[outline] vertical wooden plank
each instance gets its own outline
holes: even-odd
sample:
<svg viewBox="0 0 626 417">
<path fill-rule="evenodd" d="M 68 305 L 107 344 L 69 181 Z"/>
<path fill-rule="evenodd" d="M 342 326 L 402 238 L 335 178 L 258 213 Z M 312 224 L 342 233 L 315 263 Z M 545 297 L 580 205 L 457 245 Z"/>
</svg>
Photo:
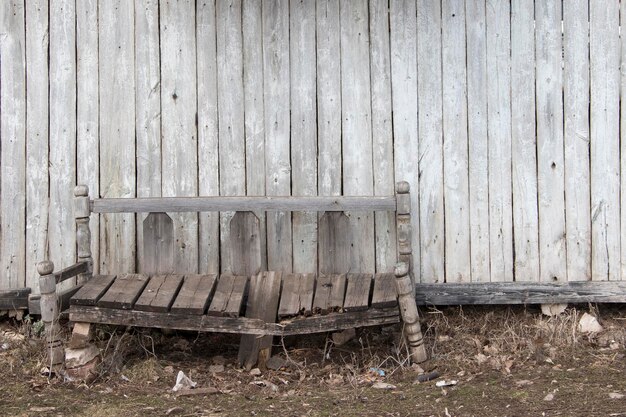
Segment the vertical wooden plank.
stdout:
<svg viewBox="0 0 626 417">
<path fill-rule="evenodd" d="M 564 73 L 563 77 L 564 97 L 564 130 L 565 176 L 567 271 L 568 280 L 591 280 L 591 210 L 589 154 L 589 1 L 585 0 L 571 0 L 563 3 L 564 47 Z"/>
<path fill-rule="evenodd" d="M 233 274 L 246 276 L 255 275 L 260 272 L 262 263 L 261 258 L 260 229 L 260 223 L 254 212 L 236 212 L 231 221 L 229 227 L 230 242 L 231 261 L 232 263 L 229 269 Z"/>
<path fill-rule="evenodd" d="M 351 244 L 352 240 L 350 224 L 348 217 L 342 212 L 325 212 L 319 221 L 318 240 L 319 268 L 320 274 L 341 274 L 349 272 L 351 264 L 350 256 Z"/>
<path fill-rule="evenodd" d="M 620 184 L 619 147 L 619 7 L 617 2 L 604 2 L 597 0 L 591 0 L 590 5 L 590 69 L 591 97 L 590 105 L 591 131 L 590 142 L 592 229 L 592 280 L 612 280 L 619 279 L 620 235 L 619 200 Z"/>
<path fill-rule="evenodd" d="M 465 13 L 464 2 L 460 0 L 443 0 L 442 5 L 442 29 L 443 133 L 444 187 L 445 258 L 446 282 L 467 282 L 471 281 L 470 256 L 470 245 L 468 179 L 469 172 L 468 161 L 467 110 Z"/>
<path fill-rule="evenodd" d="M 303 0 L 290 0 L 290 10 L 289 14 L 290 24 L 289 42 L 290 60 L 291 151 L 292 179 L 292 196 L 317 196 L 317 152 L 316 75 L 315 43 L 316 15 L 314 2 Z M 292 212 L 293 254 L 293 272 L 317 272 L 317 212 Z"/>
<path fill-rule="evenodd" d="M 100 196 L 105 198 L 114 197 L 135 197 L 135 103 L 133 91 L 135 87 L 134 58 L 134 6 L 131 2 L 100 0 L 98 8 L 99 18 L 99 59 L 100 135 Z M 135 271 L 135 216 L 131 214 L 101 215 L 100 236 L 100 273 L 112 271 L 118 273 Z"/>
<path fill-rule="evenodd" d="M 345 195 L 373 195 L 373 187 L 371 105 L 369 46 L 368 9 L 366 1 L 340 2 L 341 60 L 342 129 L 343 189 Z M 374 240 L 374 217 L 372 213 L 358 212 L 347 212 L 351 225 L 353 241 L 351 255 L 352 272 L 373 271 L 375 267 Z"/>
<path fill-rule="evenodd" d="M 486 32 L 487 52 L 487 79 L 489 158 L 489 194 L 491 281 L 513 281 L 513 253 L 511 159 L 511 100 L 510 96 L 511 80 L 510 53 L 510 5 L 508 1 L 488 0 L 486 7 L 487 28 Z"/>
<path fill-rule="evenodd" d="M 75 259 L 74 217 L 72 211 L 72 191 L 76 181 L 76 39 L 75 2 L 67 0 L 50 1 L 50 75 L 49 104 L 50 114 L 50 149 L 49 158 L 50 204 L 48 232 L 49 234 L 50 256 L 54 261 L 58 269 L 73 264 Z"/>
<path fill-rule="evenodd" d="M 369 5 L 370 29 L 370 39 L 371 43 L 370 52 L 372 124 L 372 142 L 374 174 L 374 195 L 394 195 L 394 169 L 392 112 L 389 16 L 388 0 L 372 0 Z M 395 243 L 396 237 L 394 224 L 395 216 L 393 212 L 375 212 L 375 264 L 377 272 L 388 272 L 392 271 L 397 259 Z"/>
<path fill-rule="evenodd" d="M 241 8 L 241 0 L 221 1 L 216 2 L 217 38 L 218 108 L 219 122 L 219 168 L 220 196 L 245 195 L 245 156 L 244 125 L 243 74 Z M 222 272 L 226 272 L 231 264 L 229 246 L 229 224 L 234 212 L 220 214 L 221 264 Z"/>
<path fill-rule="evenodd" d="M 471 267 L 471 273 L 472 281 L 490 281 L 490 275 L 489 203 L 488 184 L 487 88 L 486 53 L 486 19 L 485 0 L 466 1 L 467 84 L 468 120 L 468 137 L 469 183 Z"/>
<path fill-rule="evenodd" d="M 398 181 L 403 180 L 408 181 L 413 187 L 412 200 L 413 212 L 417 214 L 418 220 L 413 222 L 413 234 L 412 245 L 415 253 L 419 253 L 419 263 L 414 263 L 414 271 L 418 271 L 422 282 L 444 282 L 444 212 L 442 120 L 442 73 L 441 42 L 441 3 L 419 0 L 417 10 L 417 70 L 418 76 L 417 91 L 419 114 L 418 122 L 419 144 L 418 158 L 419 172 L 416 172 L 415 159 L 415 148 L 404 150 L 407 165 L 413 174 L 411 179 L 395 177 Z M 419 184 L 412 181 L 419 178 Z M 406 36 L 414 36 L 410 33 Z"/>
<path fill-rule="evenodd" d="M 562 75 L 562 57 L 561 0 L 536 1 L 535 14 L 537 28 L 536 37 L 536 69 L 537 77 L 536 84 L 537 120 L 537 172 L 539 209 L 540 281 L 567 281 L 565 229 L 564 182 Z"/>
<path fill-rule="evenodd" d="M 592 0 L 590 7 L 591 112 L 591 196 L 592 218 L 592 279 L 596 280 L 619 279 L 620 272 L 616 263 L 620 246 L 618 197 L 620 176 L 619 163 L 616 158 L 619 151 L 619 127 L 618 123 L 619 79 L 619 44 L 617 4 L 606 4 Z"/>
<path fill-rule="evenodd" d="M 174 268 L 175 263 L 174 256 L 174 247 L 175 243 L 174 236 L 174 225 L 170 216 L 166 213 L 150 213 L 144 220 L 142 226 L 143 245 L 141 249 L 143 253 L 141 261 L 144 263 L 139 265 L 144 274 L 170 274 L 177 271 Z"/>
<path fill-rule="evenodd" d="M 262 7 L 263 23 L 263 60 L 266 158 L 266 194 L 270 196 L 275 195 L 290 195 L 291 170 L 290 155 L 290 116 L 289 65 L 289 5 L 286 0 L 274 1 L 265 0 Z M 267 235 L 268 269 L 292 272 L 292 246 L 291 213 L 281 212 L 267 213 Z"/>
<path fill-rule="evenodd" d="M 195 9 L 195 2 L 191 0 L 183 1 L 165 1 L 160 3 L 161 79 L 162 183 L 162 196 L 195 196 L 198 192 L 198 150 L 196 117 L 197 109 Z M 171 215 L 174 221 L 175 255 L 175 271 L 198 272 L 198 213 L 177 213 Z"/>
<path fill-rule="evenodd" d="M 196 3 L 197 70 L 198 120 L 198 193 L 202 196 L 208 196 L 219 195 L 219 171 L 218 126 L 217 67 L 216 13 L 214 0 L 204 0 Z M 219 224 L 219 213 L 214 212 L 198 213 L 199 219 L 199 272 L 204 273 L 219 273 L 219 255 L 220 247 Z"/>
<path fill-rule="evenodd" d="M 98 67 L 98 0 L 87 0 L 76 2 L 76 16 L 77 92 L 77 142 L 76 146 L 77 158 L 77 184 L 88 185 L 91 199 L 100 195 L 99 181 L 99 154 L 98 150 L 99 112 L 98 86 L 99 82 Z M 99 252 L 100 248 L 99 233 L 100 220 L 98 215 L 91 215 L 89 225 L 92 234 L 91 245 L 94 273 L 99 273 Z"/>
<path fill-rule="evenodd" d="M 512 138 L 512 163 L 513 219 L 515 257 L 514 261 L 515 281 L 539 281 L 539 226 L 537 200 L 537 147 L 535 129 L 535 29 L 534 0 L 517 0 L 512 2 L 511 21 L 511 57 L 513 70 L 511 74 L 511 116 Z"/>
<path fill-rule="evenodd" d="M 159 6 L 156 0 L 142 0 L 135 3 L 135 75 L 136 79 L 135 96 L 137 110 L 136 115 L 137 183 L 137 197 L 160 197 L 162 185 L 161 170 L 161 105 L 159 19 Z M 145 253 L 143 227 L 137 227 L 138 264 L 139 272 L 148 272 L 141 269 L 148 264 L 143 257 Z M 147 213 L 138 213 L 137 218 L 138 225 L 146 222 Z"/>
<path fill-rule="evenodd" d="M 265 196 L 265 130 L 264 126 L 263 51 L 262 2 L 254 0 L 244 0 L 242 4 L 243 58 L 244 111 L 246 174 L 246 195 L 257 196 Z M 266 212 L 260 211 L 255 213 L 259 219 L 262 269 L 267 269 L 267 253 Z"/>
<path fill-rule="evenodd" d="M 626 106 L 624 102 L 624 94 L 626 94 L 626 37 L 623 32 L 626 28 L 626 5 L 620 2 L 620 39 L 621 43 L 620 47 L 621 53 L 621 69 L 620 73 L 621 77 L 620 83 L 622 100 L 620 106 L 621 111 L 620 116 L 620 170 L 621 174 L 620 183 L 620 204 L 621 236 L 625 236 L 626 230 Z M 621 253 L 620 272 L 619 279 L 626 280 L 626 240 L 620 241 Z"/>
<path fill-rule="evenodd" d="M 341 171 L 342 167 L 342 160 L 336 156 L 341 154 L 341 95 L 340 54 L 339 11 L 339 0 L 321 0 L 316 2 L 316 26 L 317 78 L 318 146 L 318 195 L 342 195 Z"/>
<path fill-rule="evenodd" d="M 39 293 L 39 282 L 36 264 L 47 257 L 48 195 L 49 186 L 48 177 L 48 64 L 48 45 L 49 15 L 47 1 L 28 1 L 26 5 L 26 91 L 26 220 L 26 286 L 31 288 L 32 293 Z M 3 100 L 0 106 L 2 113 L 7 107 Z M 3 28 L 13 27 L 3 20 Z M 7 223 L 2 218 L 3 226 Z M 4 78 L 0 81 L 4 86 Z M 0 210 L 5 210 L 3 205 Z"/>
<path fill-rule="evenodd" d="M 25 286 L 25 261 L 26 193 L 25 185 L 26 131 L 26 83 L 25 16 L 24 0 L 3 1 L 0 10 L 0 126 L 0 222 L 1 226 L 0 237 L 0 266 L 2 273 L 0 288 L 20 288 Z M 33 204 L 46 204 L 46 199 Z"/>
</svg>

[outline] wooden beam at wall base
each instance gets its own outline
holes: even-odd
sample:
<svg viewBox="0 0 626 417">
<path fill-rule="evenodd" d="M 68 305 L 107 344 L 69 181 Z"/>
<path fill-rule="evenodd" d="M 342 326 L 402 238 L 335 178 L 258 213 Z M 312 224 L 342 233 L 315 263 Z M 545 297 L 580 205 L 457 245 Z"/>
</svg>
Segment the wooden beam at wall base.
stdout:
<svg viewBox="0 0 626 417">
<path fill-rule="evenodd" d="M 0 310 L 11 310 L 26 309 L 28 306 L 28 297 L 31 291 L 27 286 L 26 288 L 15 289 L 9 290 L 0 290 Z"/>
<path fill-rule="evenodd" d="M 422 306 L 437 305 L 496 305 L 519 304 L 588 303 L 626 303 L 626 281 L 583 281 L 582 282 L 552 283 L 513 282 L 493 283 L 476 283 L 416 284 L 416 298 L 417 304 Z"/>
</svg>

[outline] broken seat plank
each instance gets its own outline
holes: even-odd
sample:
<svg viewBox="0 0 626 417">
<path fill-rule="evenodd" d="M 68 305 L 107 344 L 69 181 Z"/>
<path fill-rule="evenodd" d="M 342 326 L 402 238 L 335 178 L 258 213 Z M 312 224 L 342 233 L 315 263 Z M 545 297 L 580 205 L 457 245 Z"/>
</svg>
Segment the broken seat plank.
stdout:
<svg viewBox="0 0 626 417">
<path fill-rule="evenodd" d="M 250 287 L 245 316 L 251 319 L 259 319 L 267 323 L 275 323 L 276 321 L 281 287 L 282 272 L 269 271 L 260 273 L 251 277 L 250 283 Z M 271 349 L 272 343 L 272 336 L 259 337 L 244 335 L 241 340 L 238 358 L 240 365 L 249 370 L 255 365 L 263 354 L 263 358 L 259 362 L 269 359 L 270 354 L 267 350 Z"/>
<path fill-rule="evenodd" d="M 177 297 L 171 307 L 171 312 L 175 313 L 180 313 L 185 312 L 189 314 L 202 315 L 206 310 L 217 280 L 217 274 L 202 275 L 191 274 L 184 276 L 184 280 Z"/>
<path fill-rule="evenodd" d="M 395 285 L 395 275 L 392 273 L 377 273 L 374 277 L 374 286 L 371 305 L 372 308 L 385 308 L 392 307 L 397 305 L 397 291 Z"/>
<path fill-rule="evenodd" d="M 157 312 L 168 312 L 182 283 L 183 275 L 153 275 L 140 296 L 135 303 L 134 308 L 138 310 Z"/>
<path fill-rule="evenodd" d="M 248 282 L 248 277 L 244 276 L 240 276 L 224 274 L 220 276 L 214 296 L 207 313 L 210 316 L 238 317 L 241 311 L 242 303 L 244 295 Z"/>
<path fill-rule="evenodd" d="M 311 314 L 314 290 L 315 282 L 315 274 L 296 274 L 291 273 L 283 275 L 283 285 L 278 314 L 279 319 L 295 316 L 301 314 L 307 316 Z"/>
<path fill-rule="evenodd" d="M 135 302 L 139 297 L 148 281 L 148 277 L 140 274 L 125 274 L 118 276 L 108 290 L 96 304 L 100 307 L 123 309 L 132 309 Z"/>
<path fill-rule="evenodd" d="M 347 275 L 347 286 L 345 299 L 343 307 L 344 311 L 363 311 L 368 309 L 370 295 L 370 291 L 372 279 L 372 274 L 358 273 L 351 273 Z"/>
<path fill-rule="evenodd" d="M 100 299 L 107 291 L 116 278 L 116 275 L 96 275 L 84 284 L 81 288 L 70 300 L 70 305 L 76 305 L 95 306 Z"/>
<path fill-rule="evenodd" d="M 326 314 L 333 311 L 337 311 L 342 310 L 346 285 L 346 274 L 330 274 L 332 275 L 321 274 L 318 278 L 316 285 L 315 295 L 313 305 L 313 312 Z"/>
</svg>

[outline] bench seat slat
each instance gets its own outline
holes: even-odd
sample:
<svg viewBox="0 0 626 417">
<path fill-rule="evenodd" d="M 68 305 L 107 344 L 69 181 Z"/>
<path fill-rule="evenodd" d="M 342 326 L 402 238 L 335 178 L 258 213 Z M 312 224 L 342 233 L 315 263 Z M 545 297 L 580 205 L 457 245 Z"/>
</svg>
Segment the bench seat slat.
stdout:
<svg viewBox="0 0 626 417">
<path fill-rule="evenodd" d="M 212 300 L 207 313 L 210 316 L 238 317 L 240 315 L 244 294 L 246 291 L 249 279 L 245 276 L 236 276 L 228 274 L 223 274 L 220 277 Z"/>
<path fill-rule="evenodd" d="M 302 314 L 306 316 L 310 315 L 312 310 L 312 306 L 315 284 L 315 274 L 283 274 L 283 286 L 279 310 L 278 313 L 279 319 L 295 316 Z"/>
<path fill-rule="evenodd" d="M 358 196 L 352 197 L 326 196 L 304 197 L 214 197 L 172 197 L 150 198 L 111 198 L 95 199 L 90 202 L 91 212 L 104 213 L 179 212 L 232 211 L 396 211 L 396 196 L 364 197 Z"/>
<path fill-rule="evenodd" d="M 181 288 L 171 308 L 171 313 L 185 313 L 197 315 L 202 315 L 206 310 L 214 291 L 217 280 L 217 274 L 202 275 L 191 274 L 184 276 L 184 280 Z"/>
<path fill-rule="evenodd" d="M 134 308 L 138 310 L 158 312 L 168 312 L 182 283 L 183 275 L 156 275 L 151 277 L 145 288 L 136 302 Z"/>
<path fill-rule="evenodd" d="M 124 274 L 118 276 L 108 290 L 96 304 L 100 307 L 114 308 L 121 309 L 132 309 L 136 301 L 139 297 L 148 282 L 148 277 L 140 274 Z"/>
<path fill-rule="evenodd" d="M 374 290 L 373 290 L 371 306 L 373 308 L 387 308 L 397 306 L 397 291 L 395 285 L 395 275 L 392 273 L 377 273 L 374 277 Z"/>
<path fill-rule="evenodd" d="M 313 305 L 313 313 L 319 313 L 326 314 L 330 312 L 342 310 L 343 306 L 346 286 L 346 274 L 322 274 L 317 278 L 315 294 Z"/>
<path fill-rule="evenodd" d="M 77 305 L 94 306 L 109 288 L 114 281 L 116 277 L 115 275 L 96 275 L 84 284 L 81 288 L 70 300 L 70 305 Z"/>
<path fill-rule="evenodd" d="M 351 273 L 347 275 L 347 286 L 345 299 L 343 307 L 345 311 L 363 311 L 368 309 L 372 278 L 372 274 L 358 273 Z"/>
</svg>

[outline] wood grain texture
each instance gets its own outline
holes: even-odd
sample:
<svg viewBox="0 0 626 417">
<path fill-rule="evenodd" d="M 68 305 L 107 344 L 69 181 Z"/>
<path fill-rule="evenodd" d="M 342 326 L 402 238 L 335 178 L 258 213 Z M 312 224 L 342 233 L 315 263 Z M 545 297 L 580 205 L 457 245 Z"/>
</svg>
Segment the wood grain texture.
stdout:
<svg viewBox="0 0 626 417">
<path fill-rule="evenodd" d="M 486 8 L 487 88 L 488 112 L 488 132 L 489 182 L 490 264 L 491 281 L 513 281 L 512 183 L 511 164 L 511 98 L 510 94 L 511 82 L 510 51 L 510 3 L 501 1 L 489 1 Z"/>
<path fill-rule="evenodd" d="M 175 269 L 174 254 L 174 247 L 175 243 L 174 236 L 174 225 L 172 219 L 165 213 L 150 213 L 145 219 L 142 224 L 143 246 L 142 250 L 143 254 L 142 259 L 143 263 L 140 266 L 140 270 L 146 274 L 163 274 L 172 273 L 179 270 Z"/>
<path fill-rule="evenodd" d="M 29 296 L 31 292 L 31 287 L 24 287 L 24 288 L 9 290 L 4 290 L 0 291 L 0 310 L 8 310 L 27 309 Z M 28 314 L 32 314 L 30 310 Z"/>
<path fill-rule="evenodd" d="M 564 175 L 564 152 L 563 147 L 562 58 L 561 1 L 551 0 L 537 2 L 535 10 L 536 27 L 536 56 L 537 72 L 536 89 L 537 115 L 537 168 L 539 213 L 540 281 L 567 281 L 565 228 Z"/>
<path fill-rule="evenodd" d="M 201 275 L 185 275 L 183 283 L 173 304 L 170 311 L 173 313 L 184 313 L 198 315 L 204 314 L 214 293 L 217 280 L 217 274 Z"/>
<path fill-rule="evenodd" d="M 347 275 L 347 284 L 343 308 L 346 312 L 357 311 L 364 311 L 368 309 L 369 305 L 371 287 L 373 275 L 372 274 L 352 273 Z"/>
<path fill-rule="evenodd" d="M 262 265 L 260 235 L 260 221 L 253 212 L 236 212 L 229 223 L 230 230 L 229 234 L 230 238 L 230 250 L 232 255 L 231 260 L 232 263 L 229 269 L 233 274 L 249 276 L 256 275 L 260 272 Z"/>
<path fill-rule="evenodd" d="M 183 275 L 153 275 L 137 300 L 133 308 L 137 310 L 159 312 L 168 312 L 173 303 L 183 282 Z"/>
<path fill-rule="evenodd" d="M 132 2 L 100 0 L 98 5 L 99 29 L 98 67 L 99 77 L 99 118 L 101 122 L 99 136 L 100 197 L 136 197 L 136 185 L 134 174 L 136 165 L 135 142 L 129 139 L 135 137 L 135 102 L 133 92 L 135 87 L 134 8 Z M 100 273 L 119 273 L 130 272 L 135 269 L 136 241 L 135 216 L 130 214 L 101 216 L 100 233 Z"/>
<path fill-rule="evenodd" d="M 289 52 L 289 4 L 287 0 L 271 1 L 265 0 L 262 7 L 263 25 L 263 58 L 265 133 L 265 166 L 266 196 L 291 195 L 290 127 Z M 292 238 L 291 213 L 278 212 L 267 214 L 267 235 L 268 269 L 288 272 L 292 271 Z"/>
<path fill-rule="evenodd" d="M 517 69 L 511 72 L 511 117 L 512 163 L 514 167 L 512 171 L 513 215 L 515 257 L 514 261 L 515 279 L 519 281 L 537 281 L 539 277 L 539 218 L 537 200 L 537 151 L 535 110 L 535 51 L 534 36 L 535 30 L 534 1 L 518 1 L 512 3 L 511 18 L 511 65 Z"/>
<path fill-rule="evenodd" d="M 470 217 L 470 235 L 471 257 L 470 262 L 472 281 L 490 281 L 489 201 L 488 184 L 489 175 L 488 170 L 487 101 L 486 40 L 486 14 L 484 1 L 470 1 L 465 3 L 466 9 L 467 76 L 468 132 L 469 193 Z"/>
<path fill-rule="evenodd" d="M 265 175 L 265 138 L 263 55 L 262 2 L 254 0 L 243 0 L 242 7 L 243 56 L 244 115 L 246 174 L 246 196 L 260 196 L 265 195 L 266 184 Z M 267 247 L 266 214 L 257 210 L 256 215 L 259 219 L 261 254 L 261 269 L 267 269 Z"/>
<path fill-rule="evenodd" d="M 371 302 L 371 308 L 388 308 L 397 305 L 397 293 L 395 285 L 395 275 L 392 273 L 378 273 L 374 275 L 374 281 Z"/>
<path fill-rule="evenodd" d="M 138 156 L 136 161 L 137 191 L 137 197 L 162 197 L 162 173 L 161 169 L 162 153 L 161 122 L 161 84 L 159 8 L 158 0 L 142 0 L 135 3 L 135 72 L 136 84 L 135 89 L 136 111 L 136 151 Z M 145 224 L 147 214 L 137 215 L 137 254 L 139 271 L 144 273 L 155 272 L 142 270 L 147 262 L 144 258 L 145 246 L 142 223 Z"/>
<path fill-rule="evenodd" d="M 37 293 L 39 286 L 36 264 L 47 256 L 47 230 L 49 205 L 48 200 L 49 185 L 48 172 L 48 122 L 49 106 L 48 87 L 49 83 L 48 50 L 49 13 L 47 1 L 31 1 L 25 3 L 26 28 L 25 35 L 25 60 L 28 64 L 26 68 L 26 168 L 26 196 L 25 214 L 28 224 L 26 231 L 25 285 Z M 0 107 L 5 110 L 5 102 L 0 102 Z M 6 224 L 1 213 L 2 225 Z M 2 27 L 11 27 L 4 23 Z M 0 81 L 4 86 L 4 78 Z M 5 125 L 0 121 L 0 126 Z"/>
<path fill-rule="evenodd" d="M 321 0 L 316 2 L 316 27 L 317 80 L 318 148 L 318 194 L 323 196 L 334 195 L 341 195 L 342 187 L 341 175 L 342 165 L 342 159 L 335 157 L 341 153 L 341 131 L 342 121 L 340 116 L 341 112 L 341 89 L 339 0 Z"/>
<path fill-rule="evenodd" d="M 341 86 L 342 102 L 341 112 L 342 120 L 343 195 L 373 195 L 373 189 L 371 97 L 369 54 L 368 7 L 364 0 L 340 3 L 340 22 L 342 63 L 341 68 L 342 82 Z M 351 226 L 352 238 L 351 263 L 352 271 L 371 271 L 375 270 L 374 223 L 373 214 L 364 212 L 347 212 Z"/>
<path fill-rule="evenodd" d="M 216 13 L 214 0 L 196 2 L 196 45 L 197 62 L 198 134 L 198 194 L 204 196 L 219 195 L 219 155 L 217 67 Z M 199 252 L 199 273 L 218 273 L 220 261 L 219 256 L 220 245 L 219 226 L 219 213 L 199 213 L 199 240 L 198 244 Z"/>
<path fill-rule="evenodd" d="M 97 306 L 102 307 L 128 310 L 133 308 L 136 301 L 140 296 L 148 281 L 148 276 L 137 274 L 121 274 L 123 275 L 118 275 L 113 283 L 102 297 L 97 301 Z"/>
<path fill-rule="evenodd" d="M 351 268 L 350 254 L 352 238 L 351 233 L 350 222 L 347 216 L 342 212 L 327 212 L 319 220 L 318 239 L 319 269 L 321 274 L 343 274 L 349 272 Z"/>
<path fill-rule="evenodd" d="M 591 122 L 590 133 L 590 151 L 592 242 L 592 280 L 620 280 L 620 224 L 619 213 L 620 171 L 619 160 L 614 156 L 619 154 L 619 17 L 618 3 L 606 3 L 595 0 L 590 2 L 590 84 L 591 90 L 590 111 Z"/>
<path fill-rule="evenodd" d="M 241 12 L 241 0 L 233 1 L 217 1 L 216 6 L 217 34 L 217 56 L 219 135 L 219 171 L 220 196 L 245 195 L 246 186 L 245 181 L 245 147 L 244 124 L 244 102 Z M 229 246 L 229 223 L 234 213 L 221 213 L 220 217 L 221 259 L 221 266 L 222 272 L 226 272 L 231 264 Z"/>
<path fill-rule="evenodd" d="M 325 314 L 336 311 L 340 311 L 343 307 L 346 287 L 346 274 L 320 274 L 317 279 L 313 304 L 313 312 Z"/>
<path fill-rule="evenodd" d="M 49 156 L 50 206 L 56 208 L 49 212 L 48 237 L 50 259 L 53 259 L 58 268 L 73 264 L 76 256 L 74 230 L 74 217 L 72 211 L 72 189 L 76 182 L 76 34 L 76 17 L 75 2 L 67 0 L 50 2 L 50 47 L 49 80 L 50 84 L 49 95 L 50 104 L 49 133 Z M 12 158 L 17 158 L 18 154 L 12 152 Z M 3 153 L 7 151 L 3 146 Z"/>
<path fill-rule="evenodd" d="M 316 52 L 315 48 L 316 36 L 315 2 L 300 0 L 290 0 L 289 15 L 290 29 L 289 33 L 290 105 L 292 188 L 292 196 L 317 196 L 317 128 L 316 95 Z M 292 214 L 293 262 L 293 271 L 311 273 L 317 271 L 317 212 L 298 212 Z"/>
<path fill-rule="evenodd" d="M 445 230 L 445 260 L 446 282 L 471 282 L 470 252 L 469 181 L 467 119 L 467 96 L 465 14 L 465 2 L 458 0 L 443 0 L 442 5 L 442 35 L 443 135 L 444 204 Z"/>
<path fill-rule="evenodd" d="M 210 316 L 239 317 L 241 311 L 243 299 L 248 286 L 249 278 L 246 276 L 236 276 L 228 274 L 222 274 L 219 279 L 217 286 L 207 313 Z"/>
<path fill-rule="evenodd" d="M 116 277 L 115 275 L 95 275 L 93 278 L 83 285 L 81 289 L 71 298 L 70 303 L 72 305 L 76 305 L 95 306 L 99 300 L 107 291 L 114 281 Z"/>
<path fill-rule="evenodd" d="M 579 184 L 590 184 L 590 168 L 589 153 L 590 131 L 589 106 L 589 2 L 577 0 L 563 3 L 563 27 L 564 69 L 563 79 L 564 117 L 565 193 L 567 264 L 567 276 L 570 281 L 591 280 L 591 204 L 590 187 Z"/>
<path fill-rule="evenodd" d="M 390 38 L 389 29 L 389 9 L 388 2 L 384 0 L 370 1 L 369 8 L 371 91 L 372 121 L 372 149 L 374 184 L 374 195 L 389 195 L 394 193 L 393 122 L 392 115 Z M 376 271 L 391 271 L 397 259 L 395 243 L 396 238 L 394 225 L 395 219 L 393 213 L 375 213 L 375 263 Z"/>
<path fill-rule="evenodd" d="M 407 180 L 413 188 L 412 203 L 415 221 L 413 221 L 412 246 L 415 253 L 421 255 L 413 257 L 416 280 L 423 282 L 443 282 L 445 277 L 444 260 L 444 200 L 443 176 L 442 75 L 441 40 L 441 2 L 431 2 L 420 0 L 417 7 L 417 96 L 419 137 L 418 154 L 418 163 L 419 171 L 415 173 L 415 158 L 409 155 L 415 155 L 415 146 L 401 151 L 405 156 L 404 162 L 410 170 L 411 176 L 401 177 L 396 172 L 396 180 Z"/>
<path fill-rule="evenodd" d="M 300 315 L 306 316 L 311 315 L 313 299 L 315 288 L 316 274 L 284 274 L 282 278 L 282 286 L 280 302 L 278 313 L 278 319 Z"/>
<path fill-rule="evenodd" d="M 99 65 L 98 48 L 99 37 L 98 24 L 98 0 L 88 0 L 76 2 L 76 47 L 77 69 L 76 78 L 77 92 L 77 137 L 76 150 L 77 154 L 76 167 L 76 183 L 88 185 L 91 196 L 100 196 L 100 176 L 99 153 L 94 151 L 99 145 L 99 80 L 98 69 Z M 98 215 L 90 217 L 89 222 L 92 237 L 91 242 L 91 250 L 94 273 L 99 273 L 100 237 L 100 219 Z"/>
<path fill-rule="evenodd" d="M 162 196 L 196 196 L 198 192 L 198 150 L 196 117 L 197 111 L 196 35 L 194 26 L 187 23 L 195 20 L 195 2 L 191 0 L 177 1 L 161 1 L 159 13 L 161 54 L 161 79 L 162 191 Z M 175 246 L 174 264 L 177 271 L 198 272 L 198 217 L 196 213 L 172 214 L 175 226 L 174 230 Z"/>
</svg>

